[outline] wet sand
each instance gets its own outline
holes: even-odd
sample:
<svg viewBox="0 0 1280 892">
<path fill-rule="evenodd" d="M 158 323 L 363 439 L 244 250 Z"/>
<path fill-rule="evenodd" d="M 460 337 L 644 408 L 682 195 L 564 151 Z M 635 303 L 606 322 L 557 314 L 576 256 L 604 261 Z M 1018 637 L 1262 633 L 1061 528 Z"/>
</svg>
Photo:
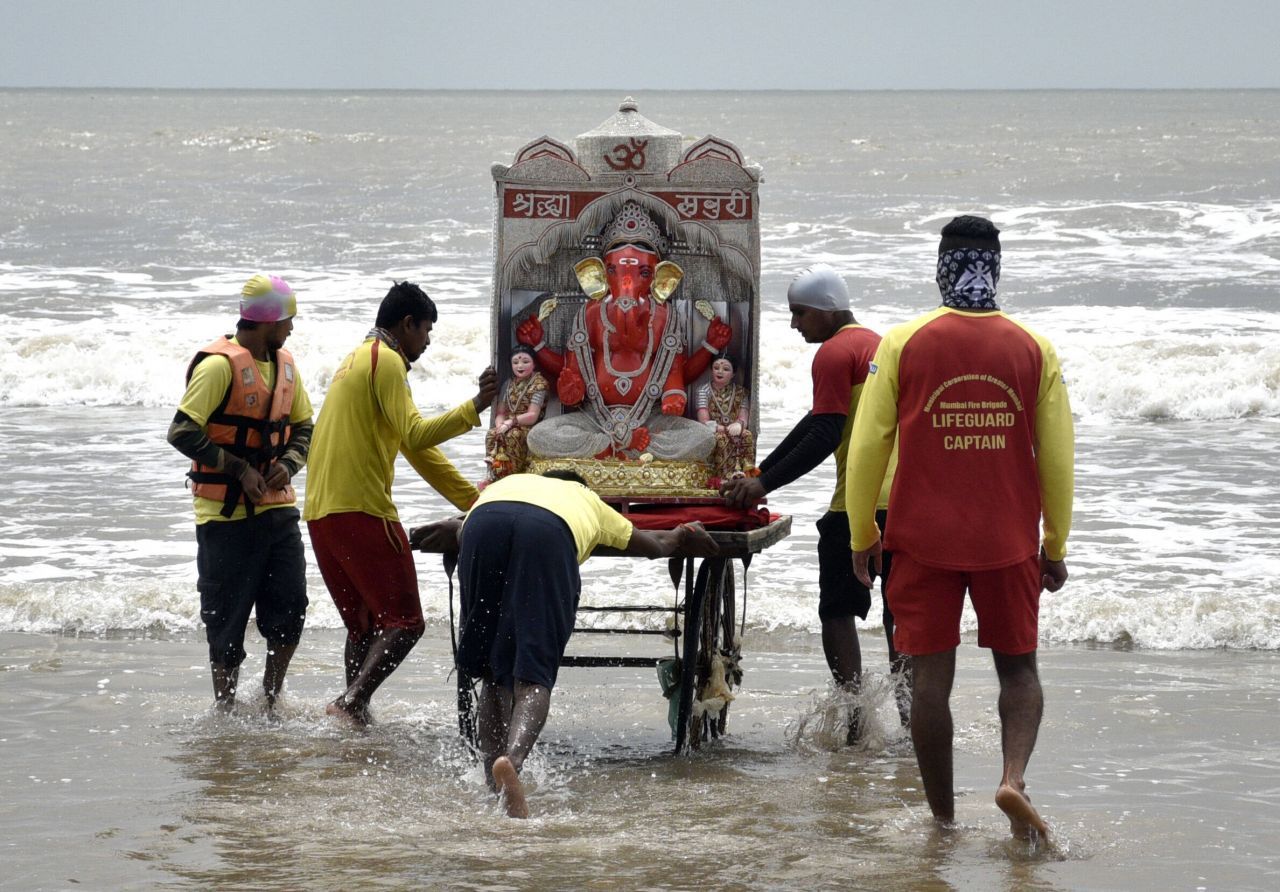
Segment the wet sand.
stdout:
<svg viewBox="0 0 1280 892">
<path fill-rule="evenodd" d="M 967 640 L 960 653 L 954 706 L 959 829 L 940 835 L 929 820 L 909 744 L 898 729 L 888 686 L 870 678 L 871 733 L 864 747 L 840 747 L 815 636 L 747 633 L 744 688 L 731 706 L 728 738 L 694 755 L 673 759 L 656 676 L 644 670 L 565 670 L 543 741 L 525 768 L 531 820 L 508 820 L 456 735 L 447 630 L 435 627 L 374 702 L 377 725 L 365 732 L 342 728 L 322 716 L 339 685 L 341 637 L 331 630 L 307 633 L 277 718 L 264 717 L 259 696 L 247 695 L 235 716 L 214 715 L 200 639 L 97 638 L 0 633 L 0 887 L 17 889 L 252 888 L 478 888 L 1273 889 L 1280 885 L 1280 751 L 1274 746 L 1280 702 L 1280 654 L 1242 651 L 1143 652 L 1081 646 L 1042 649 L 1046 714 L 1027 789 L 1054 832 L 1054 845 L 1036 848 L 1010 839 L 1008 821 L 992 802 L 1001 771 L 994 677 L 987 654 Z M 883 645 L 873 632 L 863 638 L 869 671 L 882 671 Z M 254 642 L 242 686 L 257 691 L 262 649 Z"/>
</svg>

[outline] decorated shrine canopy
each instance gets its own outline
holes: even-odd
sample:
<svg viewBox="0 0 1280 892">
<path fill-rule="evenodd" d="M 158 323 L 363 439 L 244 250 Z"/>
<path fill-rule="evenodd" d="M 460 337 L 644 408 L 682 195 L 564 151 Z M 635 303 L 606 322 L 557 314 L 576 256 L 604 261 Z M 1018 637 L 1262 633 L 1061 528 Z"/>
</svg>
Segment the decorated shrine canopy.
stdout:
<svg viewBox="0 0 1280 892">
<path fill-rule="evenodd" d="M 534 349 L 552 382 L 544 414 L 528 435 L 534 457 L 575 458 L 576 427 L 553 424 L 563 412 L 583 413 L 577 420 L 609 435 L 608 459 L 584 462 L 597 489 L 630 494 L 637 488 L 682 495 L 714 493 L 713 479 L 721 472 L 751 470 L 750 449 L 729 466 L 694 448 L 698 435 L 681 444 L 690 457 L 663 439 L 674 425 L 701 425 L 695 399 L 708 391 L 710 358 L 716 354 L 731 359 L 742 393 L 754 393 L 758 384 L 760 249 L 759 208 L 760 168 L 746 164 L 735 144 L 713 136 L 689 139 L 640 115 L 630 98 L 607 121 L 576 138 L 573 148 L 544 135 L 517 151 L 515 163 L 492 166 L 495 190 L 493 336 L 495 366 L 506 371 L 519 326 L 536 318 L 540 340 Z M 630 296 L 596 303 L 604 292 L 602 255 L 632 231 L 664 261 L 654 269 L 654 294 L 663 307 L 653 309 L 653 320 L 667 319 L 667 329 L 650 320 L 649 346 L 634 355 L 640 371 L 656 370 L 648 376 L 612 365 L 613 329 L 640 313 Z M 558 401 L 572 391 L 555 388 L 563 357 L 584 374 L 587 398 L 566 408 Z M 685 417 L 671 417 L 668 397 L 684 388 Z M 759 424 L 754 401 L 745 398 L 743 412 L 749 414 L 747 443 Z M 595 380 L 594 358 L 600 358 L 598 373 L 609 380 Z M 651 464 L 640 469 L 630 464 L 638 458 Z M 664 352 L 669 341 L 678 356 Z"/>
<path fill-rule="evenodd" d="M 760 251 L 759 234 L 760 167 L 746 163 L 739 148 L 713 135 L 691 140 L 642 116 L 628 97 L 610 119 L 576 138 L 574 148 L 545 135 L 520 148 L 512 165 L 495 164 L 492 169 L 496 192 L 493 340 L 498 368 L 504 368 L 514 343 L 514 324 L 544 306 L 553 306 L 544 319 L 548 346 L 562 348 L 573 316 L 585 300 L 573 265 L 602 251 L 601 235 L 629 200 L 639 204 L 663 231 L 662 257 L 678 264 L 685 273 L 672 304 L 683 315 L 690 347 L 700 344 L 710 321 L 694 307 L 704 301 L 733 328 L 733 339 L 726 351 L 734 358 L 742 382 L 755 392 L 757 375 Z"/>
</svg>

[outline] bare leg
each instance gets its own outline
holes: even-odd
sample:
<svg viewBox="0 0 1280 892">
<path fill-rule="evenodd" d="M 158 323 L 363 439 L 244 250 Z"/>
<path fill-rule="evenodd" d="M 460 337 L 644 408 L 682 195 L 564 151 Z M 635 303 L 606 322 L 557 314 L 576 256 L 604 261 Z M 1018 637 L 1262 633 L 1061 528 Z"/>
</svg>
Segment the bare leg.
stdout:
<svg viewBox="0 0 1280 892">
<path fill-rule="evenodd" d="M 228 668 L 225 664 L 211 663 L 211 668 L 215 700 L 215 708 L 225 712 L 230 711 L 234 704 L 238 681 L 239 666 Z"/>
<path fill-rule="evenodd" d="M 492 773 L 494 784 L 504 800 L 508 816 L 516 818 L 528 818 L 528 809 L 523 787 L 518 776 L 524 762 L 544 727 L 549 712 L 550 688 L 517 680 L 514 685 L 505 742 L 505 752 L 492 762 Z"/>
<path fill-rule="evenodd" d="M 949 825 L 954 819 L 953 758 L 953 725 L 949 702 L 955 671 L 955 649 L 938 653 L 911 657 L 914 679 L 914 688 L 910 720 L 912 737 L 927 799 L 935 820 Z"/>
<path fill-rule="evenodd" d="M 548 716 L 551 690 L 543 686 L 517 681 L 514 688 L 514 700 L 510 715 L 506 746 L 506 754 L 517 771 L 521 770 L 524 762 L 537 740 Z"/>
<path fill-rule="evenodd" d="M 1026 796 L 1024 773 L 1035 745 L 1043 711 L 1043 694 L 1038 675 L 1035 652 L 1018 656 L 992 652 L 1000 685 L 999 710 L 1002 731 L 1003 773 L 995 802 L 1009 818 L 1013 836 L 1022 839 L 1030 839 L 1033 831 L 1046 839 L 1050 830 Z"/>
<path fill-rule="evenodd" d="M 368 655 L 369 650 L 375 637 L 375 633 L 371 632 L 355 637 L 349 634 L 346 641 L 344 659 L 346 682 L 349 687 L 353 684 Z"/>
<path fill-rule="evenodd" d="M 913 681 L 910 657 L 896 651 L 893 638 L 895 624 L 892 614 L 886 609 L 883 618 L 891 676 L 895 682 L 894 691 L 895 701 L 902 726 L 909 728 L 912 697 L 912 685 Z"/>
<path fill-rule="evenodd" d="M 412 649 L 423 633 L 423 628 L 396 628 L 383 630 L 375 635 L 360 670 L 345 692 L 325 709 L 328 714 L 342 717 L 360 725 L 367 724 L 369 720 L 368 707 L 370 699 L 379 686 L 390 676 Z"/>
<path fill-rule="evenodd" d="M 477 706 L 477 736 L 483 759 L 485 778 L 491 789 L 497 791 L 492 774 L 493 764 L 499 756 L 504 754 L 513 704 L 513 694 L 511 690 L 489 681 L 482 683 Z"/>
<path fill-rule="evenodd" d="M 283 686 L 285 676 L 291 660 L 296 650 L 297 645 L 281 646 L 269 646 L 268 648 L 264 673 L 263 685 L 268 707 L 272 708 Z"/>
<path fill-rule="evenodd" d="M 822 641 L 827 663 L 837 686 L 846 691 L 858 693 L 862 666 L 860 648 L 854 616 L 822 619 Z M 847 743 L 852 744 L 859 740 L 862 717 L 860 708 L 855 706 L 850 711 Z"/>
</svg>

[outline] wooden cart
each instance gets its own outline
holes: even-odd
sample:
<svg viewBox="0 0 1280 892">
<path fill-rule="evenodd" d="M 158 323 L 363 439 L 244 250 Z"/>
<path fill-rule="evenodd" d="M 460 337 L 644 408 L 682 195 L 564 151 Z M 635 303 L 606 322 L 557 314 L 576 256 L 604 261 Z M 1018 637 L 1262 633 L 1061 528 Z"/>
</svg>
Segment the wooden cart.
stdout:
<svg viewBox="0 0 1280 892">
<path fill-rule="evenodd" d="M 607 605 L 591 603 L 585 591 L 579 613 L 668 613 L 673 619 L 668 629 L 629 629 L 575 628 L 575 633 L 669 637 L 673 650 L 648 656 L 566 655 L 560 664 L 564 667 L 666 667 L 674 688 L 669 694 L 675 704 L 674 750 L 677 754 L 725 733 L 728 707 L 726 702 L 713 714 L 699 707 L 698 695 L 706 692 L 718 660 L 729 688 L 741 683 L 741 631 L 745 618 L 746 572 L 754 556 L 790 535 L 791 517 L 781 516 L 765 526 L 747 532 L 709 531 L 721 550 L 718 557 L 700 559 L 678 554 L 668 560 L 668 570 L 675 589 L 671 602 L 640 605 Z M 457 697 L 460 733 L 474 744 L 476 695 L 472 681 L 458 672 Z M 454 555 L 445 555 L 445 568 L 450 577 L 450 617 L 452 641 L 457 641 L 457 619 L 452 581 Z M 628 558 L 614 549 L 599 547 L 593 554 L 591 560 Z M 733 561 L 742 563 L 743 597 L 739 603 Z"/>
</svg>

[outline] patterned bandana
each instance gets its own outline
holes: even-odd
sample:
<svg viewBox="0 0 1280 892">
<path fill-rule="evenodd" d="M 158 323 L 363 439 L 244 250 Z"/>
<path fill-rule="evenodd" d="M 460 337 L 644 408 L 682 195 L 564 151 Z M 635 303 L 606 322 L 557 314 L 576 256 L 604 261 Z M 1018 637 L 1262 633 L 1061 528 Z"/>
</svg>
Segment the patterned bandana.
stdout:
<svg viewBox="0 0 1280 892">
<path fill-rule="evenodd" d="M 1000 251 L 987 248 L 961 248 L 942 251 L 938 259 L 936 280 L 942 296 L 943 306 L 958 309 L 981 310 L 995 310 L 999 308 L 995 301 L 996 288 L 1000 275 Z"/>
</svg>

